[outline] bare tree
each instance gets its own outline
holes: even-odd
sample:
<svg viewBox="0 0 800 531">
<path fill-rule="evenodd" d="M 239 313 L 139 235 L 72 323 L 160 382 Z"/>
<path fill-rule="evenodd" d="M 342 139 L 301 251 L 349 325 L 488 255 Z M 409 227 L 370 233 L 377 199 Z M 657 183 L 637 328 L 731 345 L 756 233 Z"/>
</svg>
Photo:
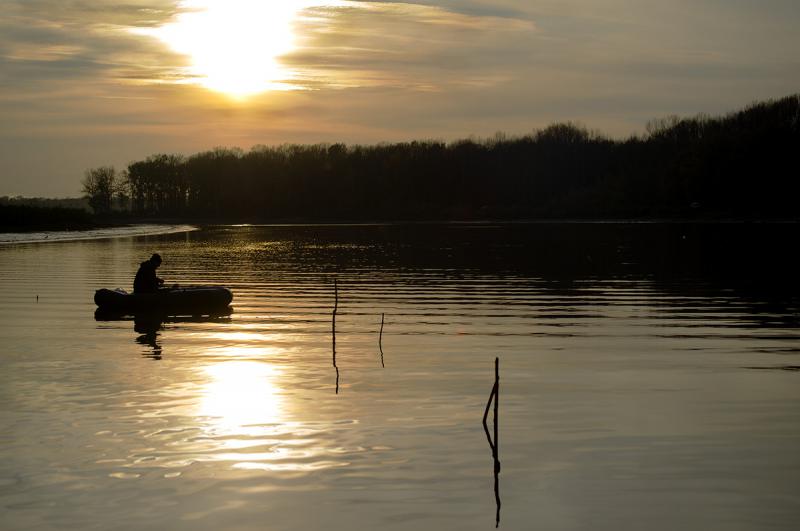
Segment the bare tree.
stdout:
<svg viewBox="0 0 800 531">
<path fill-rule="evenodd" d="M 116 172 L 113 166 L 105 166 L 87 170 L 84 178 L 82 182 L 82 188 L 83 192 L 95 214 L 106 214 L 111 211 L 115 190 L 116 192 Z"/>
<path fill-rule="evenodd" d="M 130 182 L 127 170 L 121 170 L 116 176 L 114 184 L 114 199 L 119 210 L 126 211 L 130 211 L 131 205 L 131 189 Z"/>
</svg>

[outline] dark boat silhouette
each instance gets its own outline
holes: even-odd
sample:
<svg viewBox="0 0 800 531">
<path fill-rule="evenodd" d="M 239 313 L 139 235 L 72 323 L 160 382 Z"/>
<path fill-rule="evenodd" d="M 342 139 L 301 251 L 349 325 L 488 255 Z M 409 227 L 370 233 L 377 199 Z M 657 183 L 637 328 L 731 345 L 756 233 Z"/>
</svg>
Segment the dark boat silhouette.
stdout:
<svg viewBox="0 0 800 531">
<path fill-rule="evenodd" d="M 145 312 L 156 312 L 164 314 L 201 315 L 216 313 L 228 307 L 234 296 L 229 289 L 218 286 L 189 286 L 181 287 L 164 288 L 152 293 L 129 293 L 121 289 L 100 289 L 95 292 L 94 300 L 100 311 L 121 314 L 129 314 Z"/>
</svg>

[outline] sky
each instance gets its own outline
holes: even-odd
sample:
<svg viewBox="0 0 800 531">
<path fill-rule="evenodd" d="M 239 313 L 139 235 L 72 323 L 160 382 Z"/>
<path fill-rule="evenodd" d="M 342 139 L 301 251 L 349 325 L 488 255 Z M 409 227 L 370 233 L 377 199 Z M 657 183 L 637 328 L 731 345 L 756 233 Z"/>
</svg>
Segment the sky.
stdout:
<svg viewBox="0 0 800 531">
<path fill-rule="evenodd" d="M 757 101 L 800 93 L 800 2 L 793 0 L 487 0 L 401 2 L 286 0 L 125 0 L 0 0 L 0 196 L 74 197 L 80 195 L 80 180 L 88 168 L 113 164 L 119 170 L 154 153 L 190 154 L 220 146 L 241 148 L 288 143 L 371 143 L 432 139 L 443 140 L 525 134 L 554 122 L 573 121 L 619 138 L 643 132 L 648 120 L 670 115 L 721 114 Z"/>
</svg>

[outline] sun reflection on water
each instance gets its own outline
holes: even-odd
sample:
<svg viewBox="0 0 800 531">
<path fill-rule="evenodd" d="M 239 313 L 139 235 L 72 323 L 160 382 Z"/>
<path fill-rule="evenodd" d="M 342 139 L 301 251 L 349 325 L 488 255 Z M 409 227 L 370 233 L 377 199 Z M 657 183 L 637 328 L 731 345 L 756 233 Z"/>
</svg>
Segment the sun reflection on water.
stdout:
<svg viewBox="0 0 800 531">
<path fill-rule="evenodd" d="M 201 389 L 196 414 L 207 439 L 213 449 L 209 454 L 216 461 L 230 463 L 234 469 L 305 473 L 326 468 L 348 466 L 350 462 L 340 456 L 332 458 L 336 451 L 321 441 L 325 438 L 320 431 L 326 429 L 321 425 L 309 425 L 290 418 L 287 400 L 280 383 L 289 378 L 284 367 L 276 366 L 262 360 L 253 359 L 258 350 L 250 345 L 224 349 L 227 358 L 204 366 L 200 370 L 205 381 Z"/>
<path fill-rule="evenodd" d="M 254 349 L 258 349 L 261 358 L 265 354 L 273 353 L 274 349 L 268 346 L 271 343 L 283 339 L 279 334 L 266 333 L 261 331 L 249 331 L 241 326 L 237 326 L 237 329 L 220 331 L 204 332 L 201 334 L 204 339 L 214 341 L 223 341 L 227 344 L 235 343 L 242 346 L 231 348 L 226 347 L 225 353 L 239 358 L 243 354 L 250 354 L 254 353 Z"/>
<path fill-rule="evenodd" d="M 280 368 L 257 361 L 241 361 L 237 360 L 211 364 L 202 368 L 209 380 L 203 389 L 199 409 L 199 416 L 210 418 L 214 430 L 219 434 L 240 435 L 251 435 L 254 427 L 277 424 L 285 420 L 283 416 L 283 400 L 275 383 L 281 372 Z"/>
</svg>

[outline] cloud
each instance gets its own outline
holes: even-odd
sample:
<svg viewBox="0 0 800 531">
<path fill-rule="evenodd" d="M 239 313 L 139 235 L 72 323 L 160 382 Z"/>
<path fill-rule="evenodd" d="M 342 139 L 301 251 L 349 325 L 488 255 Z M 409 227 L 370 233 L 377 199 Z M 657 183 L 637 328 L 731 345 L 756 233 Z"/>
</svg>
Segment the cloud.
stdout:
<svg viewBox="0 0 800 531">
<path fill-rule="evenodd" d="M 516 56 L 519 42 L 534 31 L 532 21 L 508 16 L 508 10 L 493 11 L 475 7 L 465 10 L 453 11 L 437 6 L 414 3 L 345 1 L 306 9 L 295 27 L 301 44 L 297 50 L 279 59 L 291 72 L 288 84 L 311 89 L 369 86 L 401 87 L 432 91 L 455 85 L 484 86 L 510 77 L 509 60 Z M 172 52 L 162 42 L 142 34 L 173 21 L 185 7 L 166 1 L 143 1 L 120 4 L 109 2 L 31 0 L 9 2 L 7 15 L 0 24 L 0 60 L 2 80 L 11 86 L 38 85 L 35 90 L 39 94 L 58 88 L 45 83 L 77 81 L 91 81 L 94 92 L 109 84 L 135 84 L 188 83 L 196 79 L 189 69 L 189 58 Z"/>
<path fill-rule="evenodd" d="M 126 80 L 154 80 L 174 78 L 174 72 L 186 61 L 155 43 L 133 37 L 125 30 L 130 27 L 156 25 L 169 19 L 174 13 L 173 3 L 153 1 L 123 4 L 105 1 L 68 1 L 27 0 L 6 2 L 5 13 L 0 23 L 0 77 L 6 86 L 32 88 L 38 93 L 57 88 L 45 83 L 58 83 L 73 80 L 91 81 L 94 86 Z"/>
<path fill-rule="evenodd" d="M 440 90 L 457 85 L 483 85 L 514 76 L 509 59 L 518 56 L 519 47 L 531 39 L 535 25 L 528 20 L 490 15 L 465 14 L 430 5 L 387 2 L 347 2 L 335 7 L 320 6 L 306 10 L 298 24 L 297 33 L 303 37 L 297 51 L 282 57 L 282 61 L 295 71 L 301 81 L 305 80 L 314 87 L 388 87 L 424 90 Z"/>
</svg>

